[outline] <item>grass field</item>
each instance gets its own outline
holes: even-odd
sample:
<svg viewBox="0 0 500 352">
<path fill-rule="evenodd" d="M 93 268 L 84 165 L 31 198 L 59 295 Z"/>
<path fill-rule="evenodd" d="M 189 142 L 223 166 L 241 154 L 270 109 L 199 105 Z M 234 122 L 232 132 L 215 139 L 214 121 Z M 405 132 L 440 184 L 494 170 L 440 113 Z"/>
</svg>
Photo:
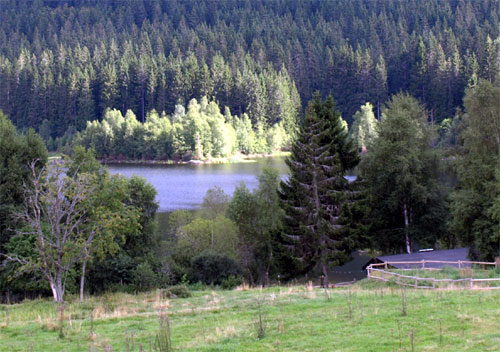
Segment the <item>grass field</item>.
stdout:
<svg viewBox="0 0 500 352">
<path fill-rule="evenodd" d="M 154 351 L 155 338 L 159 330 L 159 314 L 169 315 L 172 343 L 175 351 L 500 351 L 500 291 L 455 291 L 403 290 L 398 287 L 363 280 L 353 287 L 325 290 L 304 286 L 277 287 L 258 289 L 225 291 L 215 290 L 194 291 L 191 298 L 164 299 L 160 291 L 137 295 L 111 294 L 91 298 L 81 304 L 69 296 L 65 307 L 62 331 L 64 337 L 60 337 L 61 315 L 55 304 L 48 300 L 37 300 L 9 306 L 0 305 L 0 351 Z"/>
</svg>

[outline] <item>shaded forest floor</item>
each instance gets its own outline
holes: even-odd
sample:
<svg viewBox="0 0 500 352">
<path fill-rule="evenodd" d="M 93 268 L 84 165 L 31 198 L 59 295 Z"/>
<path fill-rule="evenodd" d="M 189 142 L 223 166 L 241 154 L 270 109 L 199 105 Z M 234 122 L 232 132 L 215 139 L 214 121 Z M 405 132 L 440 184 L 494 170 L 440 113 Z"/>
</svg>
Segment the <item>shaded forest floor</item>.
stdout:
<svg viewBox="0 0 500 352">
<path fill-rule="evenodd" d="M 169 316 L 172 343 L 175 351 L 498 351 L 500 347 L 500 318 L 500 291 L 448 291 L 402 290 L 398 287 L 364 280 L 353 286 L 326 290 L 303 286 L 278 287 L 227 291 L 215 290 L 194 291 L 191 298 L 165 298 L 161 291 L 133 295 L 123 294 L 109 294 L 91 298 L 80 304 L 75 297 L 69 297 L 65 307 L 62 331 L 65 337 L 60 337 L 60 315 L 55 304 L 48 300 L 37 300 L 9 306 L 0 305 L 0 351 L 155 351 L 155 338 L 159 331 L 159 315 Z"/>
</svg>

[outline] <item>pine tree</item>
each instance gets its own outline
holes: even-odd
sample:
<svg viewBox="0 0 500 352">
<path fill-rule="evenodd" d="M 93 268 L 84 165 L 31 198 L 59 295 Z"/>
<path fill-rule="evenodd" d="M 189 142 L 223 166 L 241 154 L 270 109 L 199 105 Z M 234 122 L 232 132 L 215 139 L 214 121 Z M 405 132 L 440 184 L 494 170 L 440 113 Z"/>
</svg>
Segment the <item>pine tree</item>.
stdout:
<svg viewBox="0 0 500 352">
<path fill-rule="evenodd" d="M 292 250 L 292 256 L 301 272 L 307 272 L 319 265 L 324 275 L 324 285 L 328 284 L 327 272 L 329 264 L 340 264 L 347 260 L 354 244 L 353 239 L 349 237 L 349 231 L 343 225 L 342 213 L 344 207 L 348 205 L 348 182 L 344 177 L 346 170 L 355 166 L 358 161 L 358 154 L 344 127 L 339 113 L 334 110 L 334 103 L 331 96 L 323 103 L 317 94 L 315 98 L 309 105 L 304 123 L 292 147 L 291 156 L 285 161 L 290 169 L 289 179 L 281 184 L 280 195 L 282 208 L 285 212 L 285 230 L 283 238 L 286 247 Z"/>
</svg>

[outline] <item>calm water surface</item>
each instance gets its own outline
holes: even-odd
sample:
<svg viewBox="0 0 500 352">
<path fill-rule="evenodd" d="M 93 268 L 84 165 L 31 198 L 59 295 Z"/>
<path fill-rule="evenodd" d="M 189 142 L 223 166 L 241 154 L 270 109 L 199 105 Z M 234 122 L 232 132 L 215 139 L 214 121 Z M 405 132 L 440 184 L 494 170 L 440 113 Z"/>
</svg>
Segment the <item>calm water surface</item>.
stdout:
<svg viewBox="0 0 500 352">
<path fill-rule="evenodd" d="M 159 212 L 172 211 L 178 209 L 193 209 L 199 207 L 207 190 L 216 186 L 221 187 L 227 195 L 232 195 L 236 186 L 244 182 L 249 189 L 254 189 L 258 183 L 257 177 L 261 174 L 263 167 L 269 166 L 278 170 L 282 178 L 286 177 L 288 170 L 283 157 L 276 157 L 272 158 L 263 158 L 250 162 L 226 164 L 204 165 L 142 165 L 138 166 L 132 165 L 108 165 L 110 173 L 123 175 L 129 177 L 135 175 L 143 177 L 157 189 L 157 200 L 159 204 Z"/>
</svg>

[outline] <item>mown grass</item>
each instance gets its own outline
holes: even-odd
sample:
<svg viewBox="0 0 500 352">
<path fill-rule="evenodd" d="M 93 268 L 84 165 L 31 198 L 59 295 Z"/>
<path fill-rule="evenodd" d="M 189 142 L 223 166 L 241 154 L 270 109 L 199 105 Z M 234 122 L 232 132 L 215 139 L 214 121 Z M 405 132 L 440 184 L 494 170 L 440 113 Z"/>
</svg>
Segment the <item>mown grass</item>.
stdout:
<svg viewBox="0 0 500 352">
<path fill-rule="evenodd" d="M 60 320 L 54 303 L 47 300 L 37 300 L 9 306 L 0 305 L 0 351 L 154 351 L 154 340 L 159 328 L 159 314 L 168 314 L 172 333 L 171 338 L 175 351 L 486 351 L 498 351 L 500 347 L 500 305 L 500 291 L 446 291 L 412 290 L 365 280 L 352 287 L 326 290 L 304 286 L 276 287 L 261 289 L 222 291 L 216 290 L 194 291 L 193 297 L 184 299 L 164 299 L 159 291 L 136 295 L 112 294 L 92 298 L 81 304 L 71 296 L 65 306 L 63 326 L 64 338 L 59 337 Z M 402 312 L 406 300 L 406 315 Z"/>
</svg>

